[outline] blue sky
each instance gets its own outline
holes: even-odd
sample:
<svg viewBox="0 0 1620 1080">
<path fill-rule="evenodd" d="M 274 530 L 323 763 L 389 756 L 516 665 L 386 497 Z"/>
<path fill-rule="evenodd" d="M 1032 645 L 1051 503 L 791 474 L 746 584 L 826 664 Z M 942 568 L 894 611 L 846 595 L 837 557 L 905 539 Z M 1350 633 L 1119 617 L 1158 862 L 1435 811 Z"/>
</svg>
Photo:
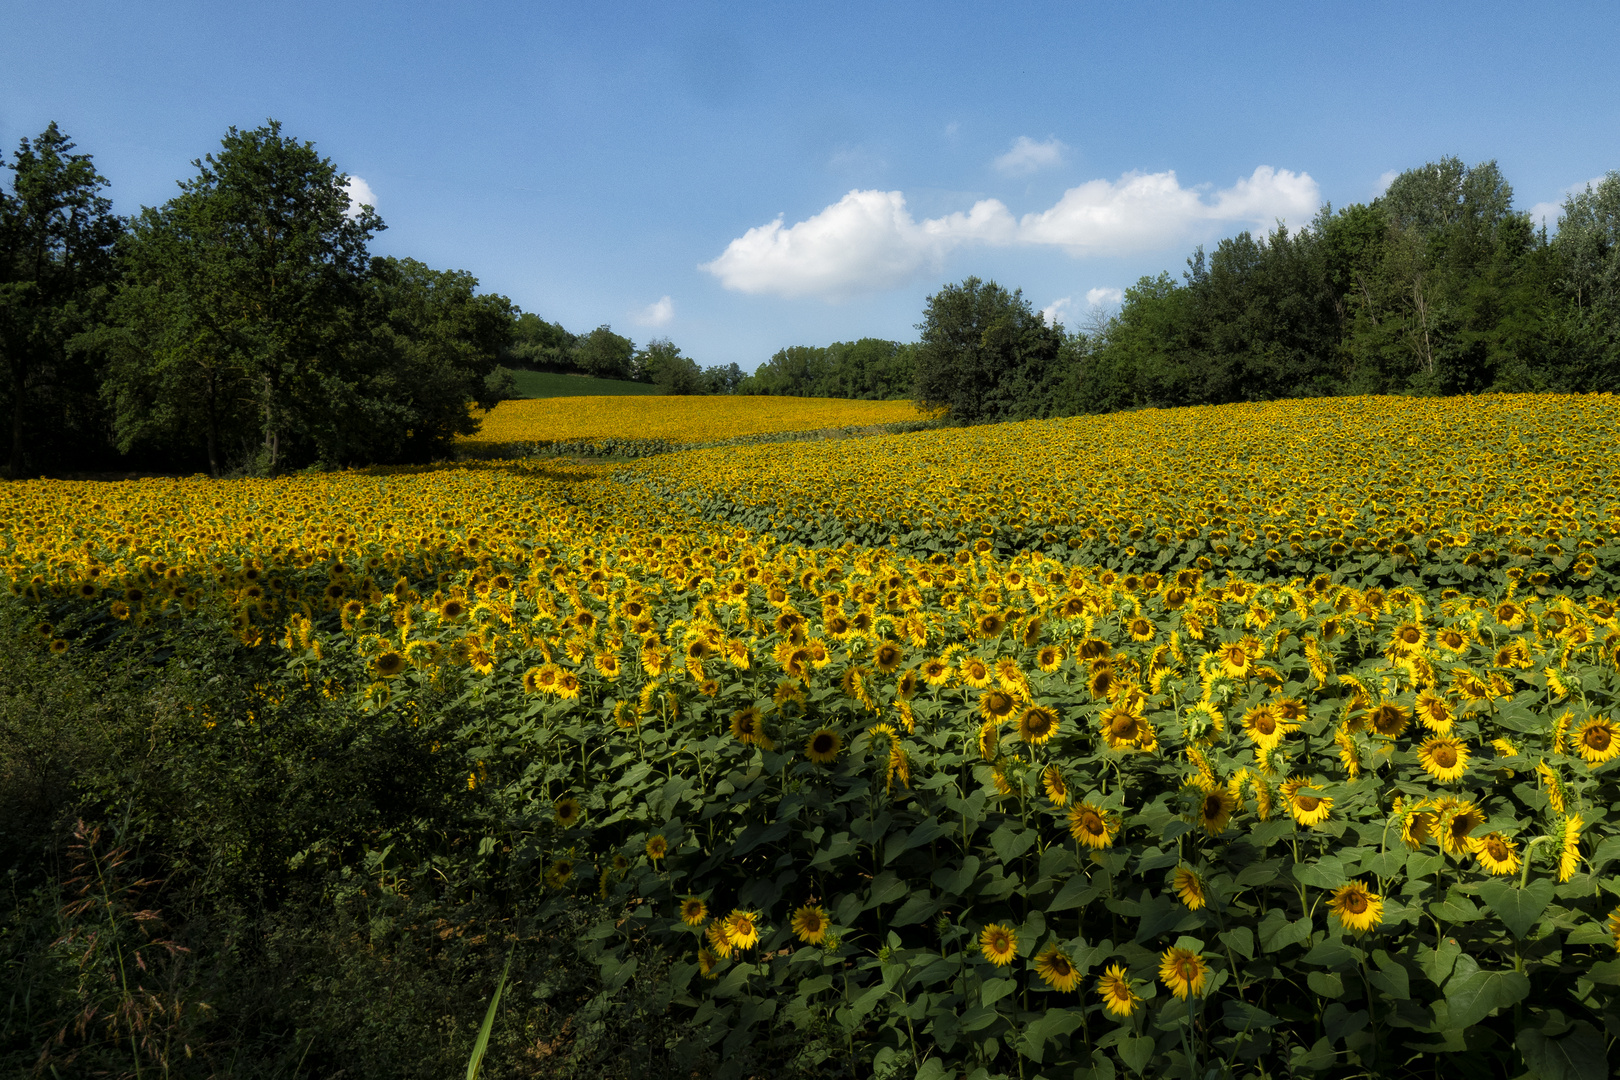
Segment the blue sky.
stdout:
<svg viewBox="0 0 1620 1080">
<path fill-rule="evenodd" d="M 1566 189 L 1620 168 L 1620 23 L 1614 4 L 765 4 L 55 3 L 0 1 L 0 137 L 7 149 L 55 119 L 100 165 L 120 213 L 161 202 L 231 125 L 250 128 L 273 116 L 365 184 L 388 227 L 373 249 L 477 274 L 483 286 L 577 332 L 606 322 L 640 342 L 667 335 L 701 363 L 753 367 L 782 346 L 877 336 L 909 340 L 930 291 L 971 274 L 1000 281 L 1071 324 L 1143 274 L 1181 270 L 1193 244 L 1374 196 L 1392 173 L 1446 155 L 1500 162 L 1522 208 L 1560 202 Z"/>
</svg>

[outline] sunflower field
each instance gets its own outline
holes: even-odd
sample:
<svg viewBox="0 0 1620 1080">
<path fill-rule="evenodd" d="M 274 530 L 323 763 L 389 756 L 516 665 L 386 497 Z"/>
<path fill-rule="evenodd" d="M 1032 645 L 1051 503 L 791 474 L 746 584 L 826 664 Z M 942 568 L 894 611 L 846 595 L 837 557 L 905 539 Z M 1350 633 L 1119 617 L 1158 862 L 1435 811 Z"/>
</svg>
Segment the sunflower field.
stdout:
<svg viewBox="0 0 1620 1080">
<path fill-rule="evenodd" d="M 270 672 L 234 710 L 177 712 L 187 754 L 260 737 L 299 700 L 332 712 L 358 738 L 418 742 L 460 831 L 433 835 L 402 822 L 297 852 L 283 872 L 367 876 L 374 894 L 511 897 L 596 971 L 596 1004 L 643 985 L 683 1034 L 662 1047 L 702 1075 L 945 1077 L 1523 1077 L 1600 1080 L 1620 1061 L 1620 629 L 1615 605 L 1620 552 L 1619 402 L 1606 396 L 1296 401 L 670 452 L 615 465 L 529 459 L 241 481 L 23 482 L 0 488 L 0 562 L 40 663 L 70 665 L 186 623 L 210 619 Z M 712 441 L 740 402 L 688 399 L 687 441 Z M 490 1075 L 545 1075 L 540 1058 L 515 1051 L 483 1063 Z M 639 437 L 649 399 L 614 399 L 624 436 Z M 516 970 L 517 987 L 543 986 L 544 972 Z M 606 401 L 587 435 L 613 428 Z"/>
</svg>

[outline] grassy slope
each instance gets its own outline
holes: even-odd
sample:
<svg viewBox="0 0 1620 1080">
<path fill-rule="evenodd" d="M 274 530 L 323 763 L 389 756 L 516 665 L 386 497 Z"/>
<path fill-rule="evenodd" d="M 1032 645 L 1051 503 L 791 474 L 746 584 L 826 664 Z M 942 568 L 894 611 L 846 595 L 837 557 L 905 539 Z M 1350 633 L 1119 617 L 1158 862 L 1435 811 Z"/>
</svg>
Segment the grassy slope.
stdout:
<svg viewBox="0 0 1620 1080">
<path fill-rule="evenodd" d="M 521 396 L 528 398 L 540 398 L 603 395 L 651 395 L 660 393 L 658 387 L 647 383 L 593 378 L 586 376 L 515 370 L 513 374 Z"/>
</svg>

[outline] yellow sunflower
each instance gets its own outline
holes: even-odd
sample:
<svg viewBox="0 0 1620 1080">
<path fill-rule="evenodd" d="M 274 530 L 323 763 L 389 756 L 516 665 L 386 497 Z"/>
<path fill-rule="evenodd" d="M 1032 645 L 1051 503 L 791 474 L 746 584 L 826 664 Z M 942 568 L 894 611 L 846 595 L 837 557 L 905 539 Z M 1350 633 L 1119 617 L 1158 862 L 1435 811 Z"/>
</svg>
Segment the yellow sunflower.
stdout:
<svg viewBox="0 0 1620 1080">
<path fill-rule="evenodd" d="M 766 750 L 774 749 L 774 743 L 763 732 L 761 713 L 757 707 L 749 706 L 737 711 L 731 716 L 730 731 L 733 737 L 745 744 L 758 746 Z"/>
<path fill-rule="evenodd" d="M 1126 631 L 1134 642 L 1148 642 L 1154 638 L 1156 631 L 1153 623 L 1145 617 L 1138 616 L 1129 620 L 1126 625 Z"/>
<path fill-rule="evenodd" d="M 570 882 L 574 875 L 574 864 L 572 860 L 565 858 L 560 858 L 553 861 L 547 872 L 547 882 L 551 887 L 559 889 L 563 888 Z"/>
<path fill-rule="evenodd" d="M 404 670 L 406 666 L 405 658 L 399 653 L 394 651 L 389 651 L 378 656 L 374 662 L 374 669 L 380 678 L 392 678 Z"/>
<path fill-rule="evenodd" d="M 1197 822 L 1209 835 L 1216 836 L 1224 832 L 1230 823 L 1232 815 L 1238 806 L 1238 799 L 1224 788 L 1213 785 L 1200 785 L 1198 802 L 1195 814 Z"/>
<path fill-rule="evenodd" d="M 1133 990 L 1126 968 L 1119 964 L 1110 964 L 1103 975 L 1099 976 L 1096 988 L 1106 1010 L 1117 1017 L 1124 1018 L 1130 1017 L 1142 1000 Z"/>
<path fill-rule="evenodd" d="M 694 896 L 687 896 L 680 905 L 680 916 L 684 924 L 691 926 L 701 925 L 707 917 L 707 909 L 706 904 L 701 898 Z"/>
<path fill-rule="evenodd" d="M 830 925 L 826 911 L 820 905 L 803 905 L 793 913 L 790 924 L 791 928 L 801 941 L 811 945 L 821 945 L 827 937 Z"/>
<path fill-rule="evenodd" d="M 1415 706 L 1415 710 L 1418 720 L 1425 727 L 1439 735 L 1449 735 L 1454 725 L 1454 715 L 1450 706 L 1446 701 L 1425 689 L 1419 695 Z"/>
<path fill-rule="evenodd" d="M 1110 749 L 1118 750 L 1130 747 L 1141 747 L 1152 741 L 1151 730 L 1144 718 L 1127 703 L 1121 702 L 1100 714 L 1099 719 L 1102 734 Z"/>
<path fill-rule="evenodd" d="M 1371 891 L 1360 881 L 1353 880 L 1335 890 L 1329 901 L 1329 908 L 1341 925 L 1353 932 L 1360 933 L 1377 927 L 1383 920 L 1383 901 L 1380 895 Z"/>
<path fill-rule="evenodd" d="M 976 689 L 982 689 L 990 685 L 993 675 L 990 667 L 981 658 L 971 657 L 960 664 L 960 670 L 964 683 Z"/>
<path fill-rule="evenodd" d="M 1423 742 L 1417 749 L 1419 763 L 1427 774 L 1443 783 L 1455 782 L 1464 775 L 1470 755 L 1465 743 L 1453 738 L 1438 736 Z"/>
<path fill-rule="evenodd" d="M 885 641 L 879 644 L 873 653 L 873 665 L 881 672 L 886 674 L 891 673 L 898 669 L 904 658 L 904 653 L 900 646 L 894 642 Z"/>
<path fill-rule="evenodd" d="M 1009 718 L 1018 705 L 1017 699 L 1011 694 L 1001 689 L 989 689 L 980 694 L 978 701 L 978 712 L 983 720 L 1000 722 Z"/>
<path fill-rule="evenodd" d="M 760 929 L 759 922 L 760 916 L 758 912 L 735 908 L 723 921 L 723 934 L 732 947 L 739 950 L 751 947 L 758 942 Z"/>
<path fill-rule="evenodd" d="M 1017 726 L 1019 735 L 1025 742 L 1036 745 L 1045 744 L 1055 733 L 1059 724 L 1057 713 L 1043 706 L 1031 705 L 1018 717 Z"/>
<path fill-rule="evenodd" d="M 810 736 L 805 745 L 805 754 L 813 763 L 826 764 L 835 760 L 842 748 L 842 738 L 837 732 L 827 728 L 820 728 Z"/>
<path fill-rule="evenodd" d="M 1438 814 L 1431 809 L 1427 800 L 1423 800 L 1401 810 L 1402 840 L 1413 849 L 1419 848 L 1433 838 L 1438 824 Z"/>
<path fill-rule="evenodd" d="M 1006 966 L 1017 956 L 1017 933 L 1010 927 L 996 922 L 985 926 L 980 935 L 980 947 L 984 957 L 997 966 Z"/>
<path fill-rule="evenodd" d="M 1089 802 L 1083 802 L 1072 808 L 1068 816 L 1069 830 L 1074 839 L 1094 849 L 1100 849 L 1110 846 L 1118 829 L 1117 821 L 1107 811 Z"/>
<path fill-rule="evenodd" d="M 700 946 L 697 955 L 699 970 L 703 978 L 712 980 L 718 978 L 716 968 L 720 959 L 707 946 Z"/>
<path fill-rule="evenodd" d="M 1460 858 L 1469 853 L 1469 840 L 1471 832 L 1485 821 L 1484 814 L 1470 801 L 1442 800 L 1439 824 L 1440 828 L 1439 837 L 1442 848 L 1448 853 Z"/>
<path fill-rule="evenodd" d="M 1036 955 L 1035 960 L 1036 971 L 1043 981 L 1054 989 L 1063 992 L 1073 992 L 1080 984 L 1080 975 L 1069 956 L 1053 942 Z"/>
<path fill-rule="evenodd" d="M 933 658 L 923 662 L 920 669 L 923 679 L 931 686 L 938 687 L 946 685 L 950 680 L 952 673 L 952 667 L 947 661 L 941 658 Z"/>
<path fill-rule="evenodd" d="M 1200 954 L 1187 949 L 1172 946 L 1162 954 L 1159 970 L 1160 978 L 1177 998 L 1184 1000 L 1190 996 L 1201 996 L 1205 989 L 1210 969 Z"/>
<path fill-rule="evenodd" d="M 1191 910 L 1198 910 L 1206 905 L 1205 884 L 1195 871 L 1186 867 L 1177 867 L 1172 876 L 1171 884 L 1181 902 Z"/>
<path fill-rule="evenodd" d="M 1560 883 L 1567 882 L 1574 874 L 1580 863 L 1579 842 L 1581 829 L 1584 824 L 1583 819 L 1578 815 L 1572 815 L 1564 819 L 1561 832 L 1562 843 L 1559 862 L 1558 879 Z"/>
<path fill-rule="evenodd" d="M 1223 672 L 1233 678 L 1242 679 L 1251 672 L 1252 659 L 1241 643 L 1234 642 L 1221 646 L 1216 654 Z"/>
<path fill-rule="evenodd" d="M 1302 789 L 1315 787 L 1307 778 L 1301 776 L 1289 779 L 1281 785 L 1281 792 L 1290 814 L 1298 824 L 1310 827 L 1320 825 L 1330 817 L 1334 799 L 1307 793 Z"/>
<path fill-rule="evenodd" d="M 1409 716 L 1404 708 L 1392 702 L 1386 702 L 1381 704 L 1369 714 L 1368 721 L 1375 732 L 1389 738 L 1397 738 L 1404 733 L 1409 724 Z"/>
<path fill-rule="evenodd" d="M 734 949 L 726 931 L 724 919 L 717 918 L 711 921 L 705 932 L 706 939 L 714 953 L 721 958 L 728 958 Z"/>
<path fill-rule="evenodd" d="M 1509 875 L 1518 871 L 1522 864 L 1513 841 L 1499 832 L 1492 832 L 1480 838 L 1470 838 L 1470 847 L 1478 861 L 1494 875 Z"/>
<path fill-rule="evenodd" d="M 1620 950 L 1620 907 L 1617 907 L 1611 914 L 1608 920 L 1607 928 L 1617 949 Z"/>
<path fill-rule="evenodd" d="M 1036 665 L 1042 672 L 1050 673 L 1056 670 L 1062 663 L 1066 654 L 1061 646 L 1053 644 L 1044 646 L 1036 653 Z"/>
<path fill-rule="evenodd" d="M 567 829 L 573 827 L 579 823 L 583 816 L 583 811 L 579 800 L 572 796 L 565 796 L 555 802 L 554 809 L 555 819 L 560 827 Z"/>
<path fill-rule="evenodd" d="M 1595 717 L 1588 720 L 1573 732 L 1574 749 L 1588 764 L 1591 769 L 1620 755 L 1620 727 L 1607 718 Z"/>
<path fill-rule="evenodd" d="M 1299 730 L 1299 725 L 1286 720 L 1271 705 L 1261 704 L 1245 713 L 1242 719 L 1244 730 L 1259 750 L 1268 754 L 1277 747 L 1285 736 Z"/>
<path fill-rule="evenodd" d="M 1055 765 L 1047 765 L 1042 772 L 1042 781 L 1043 787 L 1052 803 L 1060 807 L 1067 805 L 1069 797 L 1069 791 L 1060 769 Z"/>
</svg>

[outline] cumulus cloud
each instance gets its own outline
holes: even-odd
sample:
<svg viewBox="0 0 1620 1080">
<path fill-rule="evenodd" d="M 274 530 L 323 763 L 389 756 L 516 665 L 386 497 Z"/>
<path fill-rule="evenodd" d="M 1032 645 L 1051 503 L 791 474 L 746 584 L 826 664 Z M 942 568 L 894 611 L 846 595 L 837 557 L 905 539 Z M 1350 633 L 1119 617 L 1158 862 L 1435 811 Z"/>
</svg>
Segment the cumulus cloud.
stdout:
<svg viewBox="0 0 1620 1080">
<path fill-rule="evenodd" d="M 1550 231 L 1555 231 L 1564 205 L 1564 198 L 1570 195 L 1576 194 L 1590 187 L 1594 189 L 1604 181 L 1603 175 L 1565 187 L 1561 194 L 1561 198 L 1554 202 L 1541 202 L 1533 205 L 1528 211 L 1533 223 L 1538 226 L 1544 225 Z"/>
<path fill-rule="evenodd" d="M 377 203 L 375 195 L 369 185 L 363 178 L 351 175 L 345 183 L 349 204 L 346 215 L 352 218 L 360 216 L 362 205 L 369 205 L 375 209 Z"/>
<path fill-rule="evenodd" d="M 1092 308 L 1105 307 L 1111 307 L 1119 304 L 1123 299 L 1123 292 L 1120 288 L 1106 287 L 1099 287 L 1088 290 L 1086 297 L 1087 306 Z"/>
<path fill-rule="evenodd" d="M 1098 179 L 1070 189 L 1047 211 L 1025 215 L 1019 226 L 1020 243 L 1056 245 L 1074 256 L 1119 255 L 1166 248 L 1204 233 L 1209 226 L 1239 225 L 1269 228 L 1278 218 L 1301 225 L 1320 205 L 1319 187 L 1309 175 L 1261 166 L 1250 176 L 1206 198 L 1195 188 L 1182 187 L 1173 171 L 1158 173 L 1128 173 L 1115 182 Z"/>
<path fill-rule="evenodd" d="M 1375 195 L 1380 196 L 1385 193 L 1393 182 L 1400 174 L 1398 170 L 1388 170 L 1380 175 L 1377 181 Z"/>
<path fill-rule="evenodd" d="M 1044 321 L 1050 326 L 1054 326 L 1062 322 L 1072 305 L 1072 296 L 1067 296 L 1056 300 L 1046 307 L 1039 310 Z"/>
<path fill-rule="evenodd" d="M 838 300 L 863 292 L 882 290 L 900 286 L 924 268 L 937 269 L 948 250 L 968 240 L 1006 243 L 1017 226 L 1005 206 L 996 200 L 983 200 L 967 212 L 916 222 L 900 191 L 852 190 L 837 203 L 801 222 L 785 228 L 781 216 L 769 224 L 755 227 L 731 242 L 718 258 L 699 267 L 718 277 L 725 288 L 748 293 L 767 293 L 787 297 L 812 295 Z"/>
<path fill-rule="evenodd" d="M 649 327 L 663 327 L 669 324 L 674 318 L 674 307 L 670 296 L 666 295 L 655 302 L 642 309 L 633 316 L 633 321 L 638 325 Z"/>
<path fill-rule="evenodd" d="M 1054 137 L 1042 142 L 1036 142 L 1026 136 L 1019 136 L 1008 152 L 996 158 L 992 164 L 998 171 L 1010 176 L 1026 175 L 1044 168 L 1061 164 L 1067 147 Z"/>
<path fill-rule="evenodd" d="M 823 211 L 788 227 L 781 216 L 732 240 L 718 258 L 701 266 L 733 291 L 789 297 L 816 296 L 831 300 L 897 287 L 924 270 L 938 271 L 950 250 L 970 244 L 1058 247 L 1075 257 L 1119 255 L 1161 250 L 1201 239 L 1216 230 L 1236 226 L 1269 229 L 1277 219 L 1303 225 L 1320 203 L 1318 184 L 1307 174 L 1263 166 L 1226 188 L 1209 193 L 1181 186 L 1174 172 L 1126 174 L 1116 181 L 1095 180 L 1067 190 L 1053 207 L 1016 219 L 999 199 L 980 199 L 969 211 L 916 221 L 900 191 L 853 190 Z"/>
</svg>

